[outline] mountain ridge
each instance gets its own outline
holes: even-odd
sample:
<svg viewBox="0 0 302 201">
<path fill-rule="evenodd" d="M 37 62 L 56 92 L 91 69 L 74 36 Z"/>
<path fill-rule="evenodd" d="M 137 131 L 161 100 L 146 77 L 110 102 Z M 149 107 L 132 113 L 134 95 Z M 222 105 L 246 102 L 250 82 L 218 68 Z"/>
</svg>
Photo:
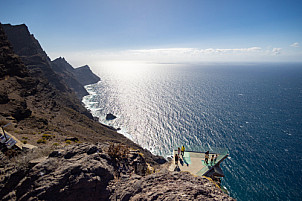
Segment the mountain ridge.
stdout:
<svg viewBox="0 0 302 201">
<path fill-rule="evenodd" d="M 35 76 L 42 76 L 58 89 L 63 92 L 70 92 L 70 88 L 80 100 L 88 94 L 84 86 L 88 84 L 92 84 L 97 82 L 101 79 L 95 75 L 86 64 L 85 70 L 72 67 L 64 58 L 60 57 L 52 61 L 50 59 L 34 35 L 29 32 L 28 28 L 25 24 L 17 25 L 4 24 L 2 26 L 8 37 L 8 39 L 12 45 L 14 50 L 20 57 L 29 69 L 31 74 Z"/>
</svg>

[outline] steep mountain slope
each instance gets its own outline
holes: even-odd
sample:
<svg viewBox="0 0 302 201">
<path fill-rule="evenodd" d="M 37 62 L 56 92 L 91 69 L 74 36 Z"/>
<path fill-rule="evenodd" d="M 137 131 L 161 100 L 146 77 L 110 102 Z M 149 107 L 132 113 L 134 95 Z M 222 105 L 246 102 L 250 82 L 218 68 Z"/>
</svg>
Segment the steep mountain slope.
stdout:
<svg viewBox="0 0 302 201">
<path fill-rule="evenodd" d="M 46 80 L 57 89 L 63 92 L 71 92 L 66 85 L 63 80 L 59 78 L 55 72 L 51 68 L 50 60 L 47 55 L 43 50 L 39 43 L 29 31 L 25 24 L 13 26 L 9 24 L 4 24 L 3 27 L 4 31 L 6 34 L 10 43 L 12 44 L 14 51 L 20 57 L 23 62 L 27 67 L 31 75 L 37 78 L 41 77 Z"/>
<path fill-rule="evenodd" d="M 82 66 L 84 67 L 75 68 L 70 65 L 65 59 L 65 58 L 60 57 L 51 62 L 51 65 L 53 70 L 62 77 L 67 84 L 69 88 L 71 88 L 76 94 L 80 100 L 84 97 L 82 96 L 88 95 L 88 93 L 84 87 L 86 85 L 97 83 L 101 79 L 93 73 L 90 69 L 88 65 Z"/>
<path fill-rule="evenodd" d="M 1 28 L 0 26 L 0 90 L 0 115 L 6 117 L 12 117 L 18 121 L 28 117 L 33 113 L 28 107 L 25 98 L 27 96 L 35 91 L 36 80 L 31 78 L 27 69 L 16 54 L 13 53 L 11 46 Z"/>
<path fill-rule="evenodd" d="M 60 57 L 51 62 L 52 69 L 59 75 L 62 77 L 70 89 L 72 89 L 80 100 L 83 98 L 81 97 L 88 95 L 88 93 L 84 87 L 77 79 L 74 72 L 75 72 L 75 70 L 65 59 Z"/>
<path fill-rule="evenodd" d="M 53 61 L 52 62 L 39 43 L 35 38 L 29 31 L 26 25 L 16 25 L 4 24 L 3 27 L 13 48 L 17 55 L 19 55 L 22 60 L 28 68 L 31 74 L 36 77 L 41 76 L 48 80 L 54 87 L 63 92 L 74 92 L 77 97 L 81 100 L 84 96 L 89 94 L 84 87 L 84 85 L 91 84 L 98 82 L 100 79 L 90 70 L 88 66 L 85 66 L 84 71 L 81 66 L 81 68 L 75 69 L 63 58 L 58 58 Z"/>
</svg>

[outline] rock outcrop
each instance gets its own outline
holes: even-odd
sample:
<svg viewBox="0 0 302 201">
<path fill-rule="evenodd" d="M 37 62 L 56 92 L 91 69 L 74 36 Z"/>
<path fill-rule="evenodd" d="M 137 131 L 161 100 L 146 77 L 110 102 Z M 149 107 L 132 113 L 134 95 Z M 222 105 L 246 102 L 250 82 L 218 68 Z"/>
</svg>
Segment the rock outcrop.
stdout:
<svg viewBox="0 0 302 201">
<path fill-rule="evenodd" d="M 2 175 L 0 194 L 0 200 L 31 200 L 35 199 L 42 200 L 108 200 L 110 191 L 107 188 L 110 181 L 134 174 L 145 175 L 147 167 L 145 160 L 140 154 L 130 152 L 123 155 L 119 155 L 122 146 L 118 145 L 110 151 L 111 145 L 105 143 L 93 145 L 84 143 L 57 150 L 51 152 L 48 156 L 35 159 L 22 164 L 22 167 L 9 167 L 9 165 L 3 165 L 2 173 L 6 172 L 7 174 Z M 30 158 L 30 154 L 23 156 Z M 130 150 L 126 146 L 125 150 Z"/>
<path fill-rule="evenodd" d="M 109 191 L 106 189 L 109 182 L 114 179 L 114 168 L 111 157 L 102 151 L 105 146 L 98 145 L 78 144 L 80 145 L 73 146 L 60 150 L 54 151 L 47 157 L 43 157 L 29 162 L 25 167 L 15 170 L 14 174 L 5 175 L 5 179 L 0 183 L 4 183 L 0 191 L 1 200 L 106 200 L 109 196 Z M 17 181 L 13 187 L 11 182 L 11 180 Z"/>
<path fill-rule="evenodd" d="M 75 68 L 75 69 L 74 73 L 77 79 L 83 86 L 91 84 L 96 83 L 101 80 L 100 79 L 100 78 L 93 73 L 88 65 L 86 65 L 81 67 Z"/>
<path fill-rule="evenodd" d="M 110 113 L 106 115 L 106 120 L 113 120 L 117 118 L 116 116 L 111 113 Z"/>
<path fill-rule="evenodd" d="M 120 182 L 114 183 L 109 186 L 111 197 L 110 195 L 110 200 L 230 200 L 228 201 L 235 200 L 224 193 L 210 181 L 204 178 L 200 177 L 195 177 L 187 172 L 170 172 L 167 170 L 163 170 L 159 172 L 145 176 L 134 175 L 130 177 L 123 178 Z"/>
</svg>

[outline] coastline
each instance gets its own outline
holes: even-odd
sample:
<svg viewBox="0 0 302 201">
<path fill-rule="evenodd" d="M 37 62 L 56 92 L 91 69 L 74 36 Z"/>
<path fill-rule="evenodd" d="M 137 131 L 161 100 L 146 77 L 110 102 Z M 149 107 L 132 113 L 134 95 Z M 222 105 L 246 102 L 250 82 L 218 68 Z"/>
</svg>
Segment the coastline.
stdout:
<svg viewBox="0 0 302 201">
<path fill-rule="evenodd" d="M 81 101 L 84 105 L 84 106 L 90 113 L 100 124 L 109 129 L 123 135 L 123 136 L 134 142 L 132 137 L 131 134 L 127 133 L 126 129 L 123 127 L 115 127 L 109 123 L 113 121 L 115 120 L 106 120 L 106 114 L 103 114 L 102 118 L 98 117 L 100 116 L 95 115 L 95 112 L 99 110 L 99 108 L 93 108 L 89 105 L 91 104 L 98 103 L 96 102 L 90 102 L 89 99 L 90 96 L 97 95 L 97 93 L 92 90 L 91 90 L 90 86 L 98 84 L 102 81 L 101 80 L 98 82 L 93 84 L 85 85 L 84 87 L 88 93 L 88 95 L 84 96 Z M 139 146 L 141 146 L 140 144 Z"/>
</svg>

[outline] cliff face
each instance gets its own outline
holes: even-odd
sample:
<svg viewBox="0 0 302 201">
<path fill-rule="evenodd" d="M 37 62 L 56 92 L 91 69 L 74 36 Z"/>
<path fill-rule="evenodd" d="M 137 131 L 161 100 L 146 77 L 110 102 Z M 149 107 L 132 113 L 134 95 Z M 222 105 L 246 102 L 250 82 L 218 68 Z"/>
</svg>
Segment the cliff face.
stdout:
<svg viewBox="0 0 302 201">
<path fill-rule="evenodd" d="M 34 92 L 36 80 L 29 77 L 29 73 L 26 67 L 21 61 L 17 55 L 15 55 L 10 44 L 7 39 L 3 31 L 0 25 L 0 116 L 11 116 L 17 120 L 21 120 L 30 116 L 32 112 L 28 107 L 26 102 L 25 97 Z M 27 83 L 25 84 L 22 86 L 23 83 Z"/>
<path fill-rule="evenodd" d="M 9 40 L 12 45 L 15 52 L 21 59 L 25 64 L 29 70 L 31 75 L 35 77 L 42 77 L 48 81 L 52 85 L 57 89 L 63 92 L 67 92 L 69 93 L 74 92 L 77 97 L 81 100 L 84 96 L 89 94 L 84 87 L 84 86 L 88 84 L 92 84 L 97 82 L 101 79 L 93 73 L 88 66 L 86 66 L 75 69 L 63 58 L 58 58 L 53 61 L 51 61 L 39 43 L 35 38 L 29 31 L 26 25 L 14 25 L 6 24 L 2 26 Z"/>
<path fill-rule="evenodd" d="M 10 43 L 12 44 L 14 52 L 20 57 L 23 62 L 27 67 L 30 73 L 34 77 L 39 78 L 41 77 L 46 80 L 57 89 L 63 92 L 71 92 L 66 85 L 63 80 L 59 78 L 57 74 L 53 71 L 51 67 L 50 60 L 47 55 L 43 50 L 38 41 L 34 37 L 28 30 L 27 26 L 25 24 L 13 26 L 9 24 L 4 24 L 3 27 L 4 31 L 6 34 Z"/>
<path fill-rule="evenodd" d="M 77 97 L 81 100 L 84 96 L 88 95 L 88 93 L 84 87 L 84 85 L 80 83 L 75 75 L 75 70 L 65 59 L 60 57 L 51 62 L 52 69 L 59 75 L 62 77 L 68 86 L 70 88 L 76 93 Z"/>
<path fill-rule="evenodd" d="M 68 69 L 66 70 L 65 66 L 55 65 L 56 69 L 60 73 L 56 73 L 53 68 L 50 60 L 46 53 L 43 50 L 40 44 L 28 30 L 25 24 L 13 26 L 9 24 L 4 24 L 6 25 L 2 25 L 5 32 L 9 41 L 12 45 L 14 51 L 21 59 L 27 68 L 30 75 L 39 81 L 38 89 L 45 88 L 45 90 L 39 90 L 44 93 L 48 90 L 47 96 L 36 96 L 36 103 L 45 101 L 45 97 L 46 98 L 51 101 L 59 102 L 63 103 L 69 107 L 81 113 L 86 115 L 87 117 L 92 118 L 92 116 L 82 105 L 81 100 L 83 96 L 88 94 L 82 85 L 78 82 L 73 74 L 68 73 Z M 52 107 L 56 106 L 56 103 L 51 103 Z M 71 85 L 75 84 L 71 88 L 66 81 Z M 44 108 L 43 105 L 39 108 Z M 59 71 L 60 68 L 64 70 Z M 74 98 L 76 95 L 78 99 Z"/>
<path fill-rule="evenodd" d="M 28 71 L 24 64 L 21 64 L 21 62 L 17 56 L 16 56 L 12 50 L 11 44 L 8 42 L 7 38 L 2 29 L 2 27 L 1 26 L 0 37 L 0 53 L 1 57 L 0 64 L 0 77 L 2 78 L 5 76 L 16 76 L 23 77 L 28 76 Z"/>
<path fill-rule="evenodd" d="M 63 77 L 69 88 L 73 89 L 78 97 L 81 99 L 85 96 L 89 94 L 88 93 L 84 87 L 85 85 L 97 83 L 101 79 L 93 73 L 90 69 L 88 65 L 86 65 L 82 67 L 77 68 L 73 68 L 64 58 L 60 57 L 51 62 L 52 67 L 54 71 L 62 77 Z"/>
<path fill-rule="evenodd" d="M 75 69 L 74 73 L 77 79 L 83 86 L 91 84 L 96 83 L 101 80 L 100 79 L 100 78 L 94 74 L 91 70 L 88 65 L 86 65 L 81 67 L 75 68 Z"/>
</svg>

